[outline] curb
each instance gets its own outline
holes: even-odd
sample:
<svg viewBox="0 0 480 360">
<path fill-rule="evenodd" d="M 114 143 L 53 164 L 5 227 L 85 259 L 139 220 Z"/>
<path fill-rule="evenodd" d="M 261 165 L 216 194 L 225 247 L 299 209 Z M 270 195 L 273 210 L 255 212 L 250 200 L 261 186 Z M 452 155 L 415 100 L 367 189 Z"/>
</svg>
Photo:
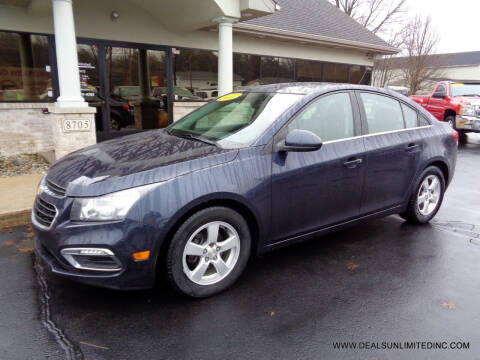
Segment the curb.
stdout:
<svg viewBox="0 0 480 360">
<path fill-rule="evenodd" d="M 32 208 L 28 209 L 24 209 L 16 211 L 4 212 L 0 213 L 0 227 L 10 227 L 30 224 L 31 220 L 31 214 Z"/>
</svg>

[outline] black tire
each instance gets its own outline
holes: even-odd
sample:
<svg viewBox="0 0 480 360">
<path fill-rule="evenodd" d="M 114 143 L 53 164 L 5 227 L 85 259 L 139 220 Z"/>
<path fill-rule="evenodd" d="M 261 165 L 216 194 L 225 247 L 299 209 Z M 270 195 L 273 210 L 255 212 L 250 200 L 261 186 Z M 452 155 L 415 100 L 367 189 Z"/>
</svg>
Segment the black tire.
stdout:
<svg viewBox="0 0 480 360">
<path fill-rule="evenodd" d="M 464 131 L 458 131 L 459 139 L 459 143 L 462 144 L 466 144 L 467 142 L 467 133 Z"/>
<path fill-rule="evenodd" d="M 167 250 L 166 259 L 166 268 L 168 279 L 174 289 L 183 294 L 192 297 L 199 298 L 211 296 L 219 293 L 225 290 L 235 283 L 245 269 L 250 255 L 251 247 L 251 237 L 248 225 L 244 218 L 238 212 L 226 207 L 211 207 L 199 211 L 186 220 L 180 227 L 175 234 L 172 239 Z M 220 221 L 228 224 L 234 228 L 238 234 L 240 241 L 240 249 L 237 261 L 229 273 L 221 280 L 213 284 L 205 285 L 198 284 L 188 278 L 183 269 L 183 253 L 189 239 L 199 228 L 208 223 L 217 221 Z M 198 261 L 202 261 L 201 257 Z"/>
<path fill-rule="evenodd" d="M 438 167 L 434 166 L 430 166 L 425 169 L 420 176 L 409 199 L 406 211 L 400 214 L 399 215 L 409 223 L 418 224 L 423 224 L 427 223 L 435 216 L 442 204 L 445 190 L 445 180 L 444 176 L 442 172 Z M 435 209 L 431 213 L 427 215 L 423 215 L 420 211 L 418 204 L 418 194 L 420 190 L 422 183 L 428 175 L 435 175 L 439 179 L 440 185 L 440 197 Z"/>
<path fill-rule="evenodd" d="M 455 116 L 451 115 L 450 115 L 445 118 L 445 122 L 446 122 L 454 129 L 456 129 L 456 120 Z"/>
</svg>

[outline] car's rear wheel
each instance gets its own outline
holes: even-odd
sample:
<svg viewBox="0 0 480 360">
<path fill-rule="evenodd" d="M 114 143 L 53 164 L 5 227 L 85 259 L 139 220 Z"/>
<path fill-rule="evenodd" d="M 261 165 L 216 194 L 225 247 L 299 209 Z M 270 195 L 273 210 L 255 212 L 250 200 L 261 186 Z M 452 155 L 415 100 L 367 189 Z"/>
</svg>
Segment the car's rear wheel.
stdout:
<svg viewBox="0 0 480 360">
<path fill-rule="evenodd" d="M 416 186 L 414 191 L 411 196 L 408 203 L 407 209 L 404 213 L 400 214 L 404 219 L 412 223 L 421 224 L 429 222 L 437 213 L 442 203 L 445 189 L 445 180 L 442 172 L 438 167 L 430 166 L 423 171 L 420 177 L 420 180 Z"/>
<path fill-rule="evenodd" d="M 212 207 L 200 211 L 194 214 L 183 223 L 174 235 L 167 251 L 166 264 L 169 281 L 175 289 L 186 295 L 193 297 L 207 297 L 218 293 L 228 288 L 238 279 L 245 268 L 250 254 L 251 240 L 249 228 L 244 218 L 234 210 L 224 207 Z"/>
</svg>

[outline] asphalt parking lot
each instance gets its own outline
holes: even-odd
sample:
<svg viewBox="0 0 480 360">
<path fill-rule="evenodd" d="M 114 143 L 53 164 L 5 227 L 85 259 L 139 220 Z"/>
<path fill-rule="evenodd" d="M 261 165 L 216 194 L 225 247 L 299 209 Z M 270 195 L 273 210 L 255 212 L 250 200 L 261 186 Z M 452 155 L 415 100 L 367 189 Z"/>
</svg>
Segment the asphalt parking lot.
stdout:
<svg viewBox="0 0 480 360">
<path fill-rule="evenodd" d="M 469 143 L 460 149 L 456 173 L 439 214 L 429 226 L 412 226 L 393 216 L 351 228 L 302 244 L 280 250 L 252 260 L 245 274 L 232 289 L 216 297 L 200 300 L 189 300 L 175 294 L 165 285 L 150 291 L 121 292 L 90 287 L 50 276 L 37 266 L 35 272 L 32 268 L 32 257 L 29 251 L 30 229 L 23 227 L 0 232 L 0 285 L 2 289 L 0 297 L 0 348 L 4 348 L 2 359 L 256 359 L 480 359 L 480 185 L 480 136 L 469 136 Z M 334 342 L 353 342 L 358 345 L 407 342 L 425 342 L 468 343 L 468 349 L 360 349 L 335 349 Z"/>
</svg>

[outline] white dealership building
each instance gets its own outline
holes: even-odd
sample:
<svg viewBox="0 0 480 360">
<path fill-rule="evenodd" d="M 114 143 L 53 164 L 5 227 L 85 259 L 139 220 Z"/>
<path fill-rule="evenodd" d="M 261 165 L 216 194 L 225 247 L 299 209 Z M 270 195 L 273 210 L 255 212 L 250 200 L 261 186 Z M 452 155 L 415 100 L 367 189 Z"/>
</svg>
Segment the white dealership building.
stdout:
<svg viewBox="0 0 480 360">
<path fill-rule="evenodd" d="M 58 158 L 78 148 L 113 137 L 165 126 L 205 101 L 231 91 L 253 85 L 281 82 L 324 81 L 369 84 L 374 59 L 377 55 L 397 53 L 396 50 L 325 0 L 33 0 L 0 0 L 0 156 L 21 153 L 46 153 L 52 158 Z"/>
</svg>

